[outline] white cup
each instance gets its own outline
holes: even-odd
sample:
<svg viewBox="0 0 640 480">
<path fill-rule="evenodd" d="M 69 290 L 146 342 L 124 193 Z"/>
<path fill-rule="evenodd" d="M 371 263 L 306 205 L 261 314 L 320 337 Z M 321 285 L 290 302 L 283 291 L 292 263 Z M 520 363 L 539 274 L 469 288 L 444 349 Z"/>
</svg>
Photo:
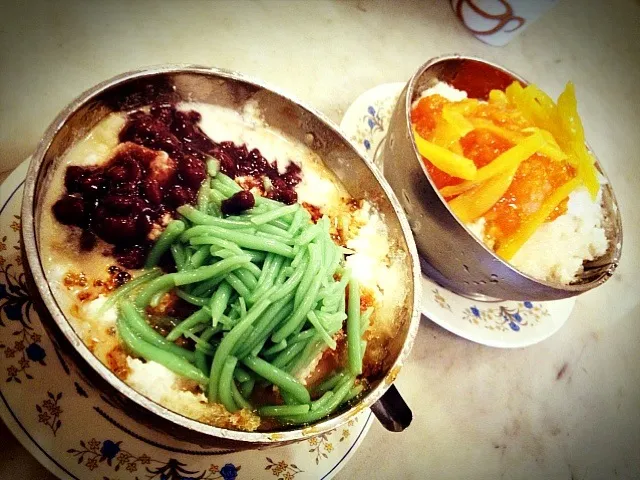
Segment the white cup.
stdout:
<svg viewBox="0 0 640 480">
<path fill-rule="evenodd" d="M 495 46 L 504 46 L 513 38 L 523 31 L 533 22 L 556 4 L 558 0 L 451 0 L 452 7 L 457 17 L 474 36 L 483 42 Z"/>
</svg>

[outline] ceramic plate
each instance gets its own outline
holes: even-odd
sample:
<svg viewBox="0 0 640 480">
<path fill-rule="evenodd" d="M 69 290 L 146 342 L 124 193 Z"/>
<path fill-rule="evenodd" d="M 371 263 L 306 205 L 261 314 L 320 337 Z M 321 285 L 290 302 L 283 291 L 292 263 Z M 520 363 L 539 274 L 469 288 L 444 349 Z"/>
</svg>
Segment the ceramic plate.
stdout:
<svg viewBox="0 0 640 480">
<path fill-rule="evenodd" d="M 575 298 L 544 302 L 516 301 L 481 302 L 463 297 L 447 290 L 423 275 L 422 284 L 421 310 L 426 317 L 451 332 L 472 341 L 490 346 L 504 348 L 515 348 L 528 346 L 542 341 L 557 331 L 567 320 L 575 303 Z M 384 140 L 390 118 L 399 95 L 404 87 L 405 83 L 389 83 L 380 85 L 365 92 L 354 101 L 345 113 L 340 126 L 343 131 L 373 163 L 376 167 L 382 170 L 382 165 L 377 151 L 379 146 Z"/>
<path fill-rule="evenodd" d="M 333 477 L 353 454 L 363 439 L 373 420 L 370 410 L 363 411 L 343 428 L 293 445 L 258 451 L 217 454 L 195 445 L 182 442 L 137 424 L 102 399 L 99 391 L 93 389 L 71 371 L 59 356 L 45 333 L 26 290 L 19 249 L 20 209 L 24 178 L 27 166 L 25 161 L 0 187 L 0 416 L 18 439 L 43 465 L 60 478 L 113 480 L 264 479 L 284 480 L 325 479 Z"/>
</svg>

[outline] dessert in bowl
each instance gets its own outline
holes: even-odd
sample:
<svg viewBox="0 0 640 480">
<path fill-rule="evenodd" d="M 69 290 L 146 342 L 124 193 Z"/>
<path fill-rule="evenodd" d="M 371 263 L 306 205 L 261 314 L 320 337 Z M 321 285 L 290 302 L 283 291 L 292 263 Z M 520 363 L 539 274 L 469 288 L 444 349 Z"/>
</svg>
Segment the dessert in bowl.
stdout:
<svg viewBox="0 0 640 480">
<path fill-rule="evenodd" d="M 618 264 L 622 242 L 621 221 L 612 188 L 601 167 L 587 146 L 577 108 L 573 86 L 569 84 L 556 103 L 536 87 L 503 68 L 482 60 L 459 56 L 435 58 L 419 69 L 400 96 L 389 125 L 389 132 L 381 152 L 385 175 L 398 195 L 409 217 L 426 273 L 452 291 L 468 296 L 521 300 L 551 300 L 573 296 L 600 285 L 610 277 Z"/>
<path fill-rule="evenodd" d="M 332 125 L 296 102 L 231 72 L 195 67 L 165 67 L 122 75 L 90 90 L 68 107 L 50 127 L 32 161 L 23 208 L 23 240 L 29 270 L 53 335 L 83 373 L 100 383 L 112 400 L 153 425 L 203 443 L 243 448 L 293 441 L 334 428 L 362 409 L 373 405 L 389 388 L 415 336 L 418 319 L 415 303 L 416 256 L 407 224 L 391 191 Z"/>
</svg>

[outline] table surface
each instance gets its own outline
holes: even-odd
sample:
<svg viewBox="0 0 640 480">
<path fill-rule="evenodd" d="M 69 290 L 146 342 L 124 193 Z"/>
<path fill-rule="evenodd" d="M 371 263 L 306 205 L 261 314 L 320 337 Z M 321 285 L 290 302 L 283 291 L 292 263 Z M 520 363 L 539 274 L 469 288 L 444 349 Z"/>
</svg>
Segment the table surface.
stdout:
<svg viewBox="0 0 640 480">
<path fill-rule="evenodd" d="M 237 70 L 272 83 L 323 111 L 336 123 L 358 94 L 380 83 L 407 80 L 417 67 L 433 56 L 455 52 L 480 56 L 512 68 L 556 97 L 568 79 L 575 81 L 587 137 L 611 178 L 621 206 L 625 237 L 622 264 L 608 284 L 579 298 L 571 318 L 554 337 L 526 349 L 502 350 L 485 347 L 460 339 L 424 319 L 411 357 L 396 384 L 414 410 L 413 425 L 403 434 L 392 434 L 375 424 L 358 452 L 337 478 L 569 478 L 579 480 L 640 477 L 640 296 L 633 276 L 640 259 L 638 196 L 640 126 L 640 6 L 637 0 L 593 1 L 565 0 L 504 48 L 488 47 L 474 38 L 456 21 L 446 0 L 388 2 L 303 0 L 276 2 L 45 2 L 27 7 L 4 6 L 0 41 L 0 172 L 12 169 L 33 150 L 42 132 L 60 109 L 83 90 L 112 75 L 142 66 L 164 63 L 195 63 Z M 51 478 L 17 443 L 1 423 L 2 453 L 0 457 L 0 478 L 14 478 L 19 468 L 21 478 Z"/>
</svg>

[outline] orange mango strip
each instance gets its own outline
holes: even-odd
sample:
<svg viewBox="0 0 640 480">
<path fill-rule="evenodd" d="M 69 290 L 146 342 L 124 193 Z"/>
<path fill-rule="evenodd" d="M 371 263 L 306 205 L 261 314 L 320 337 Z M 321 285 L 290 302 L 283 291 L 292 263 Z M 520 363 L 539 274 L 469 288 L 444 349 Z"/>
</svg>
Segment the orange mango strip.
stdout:
<svg viewBox="0 0 640 480">
<path fill-rule="evenodd" d="M 496 251 L 496 254 L 505 260 L 510 261 L 516 253 L 524 244 L 546 220 L 552 213 L 557 206 L 573 191 L 581 184 L 581 180 L 576 177 L 566 183 L 554 191 L 543 203 L 541 207 L 537 212 L 527 219 L 513 235 L 503 242 Z"/>
<path fill-rule="evenodd" d="M 512 182 L 519 165 L 516 166 L 500 174 L 496 175 L 472 189 L 465 192 L 448 202 L 449 206 L 455 215 L 463 222 L 467 223 L 476 219 L 485 213 L 490 209 L 501 199 L 508 189 Z"/>
<path fill-rule="evenodd" d="M 564 161 L 569 158 L 567 154 L 563 152 L 553 137 L 551 133 L 546 130 L 535 127 L 530 127 L 521 131 L 523 133 L 534 133 L 538 132 L 546 142 L 540 147 L 539 152 L 545 155 L 555 161 Z M 481 129 L 489 131 L 499 136 L 516 144 L 522 142 L 527 136 L 520 133 L 497 126 L 489 120 L 483 119 L 472 119 L 471 122 L 476 129 Z"/>
<path fill-rule="evenodd" d="M 534 134 L 526 138 L 521 142 L 497 157 L 489 164 L 477 170 L 475 178 L 457 185 L 449 186 L 443 188 L 439 191 L 444 197 L 448 197 L 460 194 L 473 188 L 484 181 L 494 176 L 502 173 L 515 167 L 535 153 L 545 144 L 544 138 L 538 133 Z"/>
<path fill-rule="evenodd" d="M 461 155 L 455 153 L 444 147 L 435 144 L 426 140 L 420 136 L 414 128 L 413 131 L 416 146 L 421 156 L 427 159 L 437 168 L 450 175 L 467 180 L 474 179 L 478 170 L 473 161 Z"/>
</svg>

